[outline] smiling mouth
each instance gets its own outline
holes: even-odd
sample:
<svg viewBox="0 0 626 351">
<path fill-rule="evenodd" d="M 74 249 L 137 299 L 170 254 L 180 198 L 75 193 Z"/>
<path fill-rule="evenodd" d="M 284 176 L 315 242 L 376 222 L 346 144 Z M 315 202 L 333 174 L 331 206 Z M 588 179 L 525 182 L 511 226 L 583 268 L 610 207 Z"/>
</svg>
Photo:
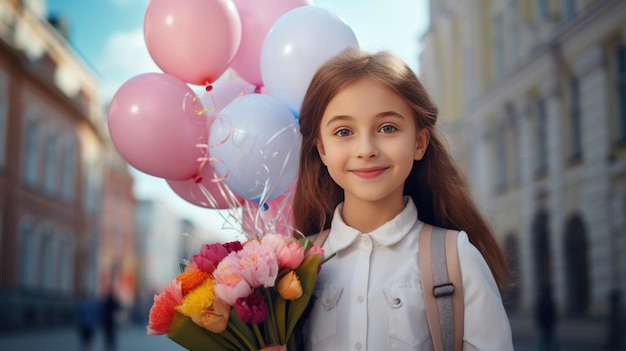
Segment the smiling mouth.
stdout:
<svg viewBox="0 0 626 351">
<path fill-rule="evenodd" d="M 357 176 L 361 178 L 369 179 L 374 178 L 378 176 L 388 169 L 386 168 L 371 168 L 369 169 L 360 169 L 352 170 L 351 172 Z"/>
</svg>

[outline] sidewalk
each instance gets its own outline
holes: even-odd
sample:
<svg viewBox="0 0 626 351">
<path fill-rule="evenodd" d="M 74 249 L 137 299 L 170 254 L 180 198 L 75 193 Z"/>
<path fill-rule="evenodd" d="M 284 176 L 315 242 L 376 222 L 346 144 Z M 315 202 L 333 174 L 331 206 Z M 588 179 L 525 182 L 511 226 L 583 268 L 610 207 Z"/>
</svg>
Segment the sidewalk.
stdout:
<svg viewBox="0 0 626 351">
<path fill-rule="evenodd" d="M 22 332 L 4 333 L 0 334 L 0 350 L 7 351 L 37 351 L 48 350 L 79 351 L 79 345 L 78 334 L 75 329 L 67 327 L 62 328 L 28 332 Z M 164 336 L 150 336 L 146 334 L 145 327 L 133 326 L 122 326 L 118 329 L 117 340 L 117 351 L 134 351 L 138 350 L 161 351 L 183 351 L 186 350 Z M 95 335 L 93 347 L 90 351 L 105 351 L 104 345 L 102 331 L 98 330 Z"/>
</svg>

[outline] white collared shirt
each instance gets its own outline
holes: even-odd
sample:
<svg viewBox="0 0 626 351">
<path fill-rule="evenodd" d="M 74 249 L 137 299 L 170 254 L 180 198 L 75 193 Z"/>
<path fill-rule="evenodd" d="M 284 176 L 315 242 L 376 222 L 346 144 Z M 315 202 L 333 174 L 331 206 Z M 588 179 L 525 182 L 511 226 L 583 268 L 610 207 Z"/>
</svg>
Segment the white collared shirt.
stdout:
<svg viewBox="0 0 626 351">
<path fill-rule="evenodd" d="M 419 233 L 424 223 L 418 220 L 416 207 L 409 197 L 405 209 L 393 219 L 370 233 L 361 233 L 345 224 L 341 216 L 341 204 L 335 211 L 328 239 L 323 246 L 327 254 L 337 254 L 322 266 L 314 294 L 316 298 L 305 329 L 306 350 L 378 351 L 391 350 L 432 350 L 418 266 L 418 249 Z M 464 321 L 464 350 L 493 350 L 502 351 L 513 350 L 510 325 L 495 281 L 483 257 L 470 242 L 466 233 L 461 231 L 457 241 L 465 304 Z"/>
</svg>

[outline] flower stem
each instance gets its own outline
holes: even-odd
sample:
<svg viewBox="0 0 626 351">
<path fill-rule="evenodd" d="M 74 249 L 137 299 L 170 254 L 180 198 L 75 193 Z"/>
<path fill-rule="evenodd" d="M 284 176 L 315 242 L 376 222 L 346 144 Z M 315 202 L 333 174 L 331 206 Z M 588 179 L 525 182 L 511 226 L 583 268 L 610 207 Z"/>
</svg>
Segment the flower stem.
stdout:
<svg viewBox="0 0 626 351">
<path fill-rule="evenodd" d="M 257 323 L 252 323 L 253 329 L 261 347 L 261 348 L 265 348 L 266 346 Z"/>
</svg>

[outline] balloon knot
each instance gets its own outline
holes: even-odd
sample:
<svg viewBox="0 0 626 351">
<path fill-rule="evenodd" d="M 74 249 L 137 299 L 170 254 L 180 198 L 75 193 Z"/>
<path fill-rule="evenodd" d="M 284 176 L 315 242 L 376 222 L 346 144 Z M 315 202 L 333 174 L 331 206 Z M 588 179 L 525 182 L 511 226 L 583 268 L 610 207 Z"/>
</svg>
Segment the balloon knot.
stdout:
<svg viewBox="0 0 626 351">
<path fill-rule="evenodd" d="M 257 85 L 255 88 L 254 93 L 261 93 L 262 87 L 264 86 L 260 85 Z"/>
<path fill-rule="evenodd" d="M 263 211 L 267 211 L 269 209 L 269 205 L 266 203 L 264 203 L 263 206 Z"/>
<path fill-rule="evenodd" d="M 193 179 L 194 183 L 197 183 L 195 184 L 202 182 L 203 178 L 203 177 L 199 175 L 195 175 Z"/>
<path fill-rule="evenodd" d="M 208 93 L 209 92 L 213 90 L 213 86 L 209 83 L 207 81 L 206 87 L 205 85 L 205 89 Z"/>
</svg>

